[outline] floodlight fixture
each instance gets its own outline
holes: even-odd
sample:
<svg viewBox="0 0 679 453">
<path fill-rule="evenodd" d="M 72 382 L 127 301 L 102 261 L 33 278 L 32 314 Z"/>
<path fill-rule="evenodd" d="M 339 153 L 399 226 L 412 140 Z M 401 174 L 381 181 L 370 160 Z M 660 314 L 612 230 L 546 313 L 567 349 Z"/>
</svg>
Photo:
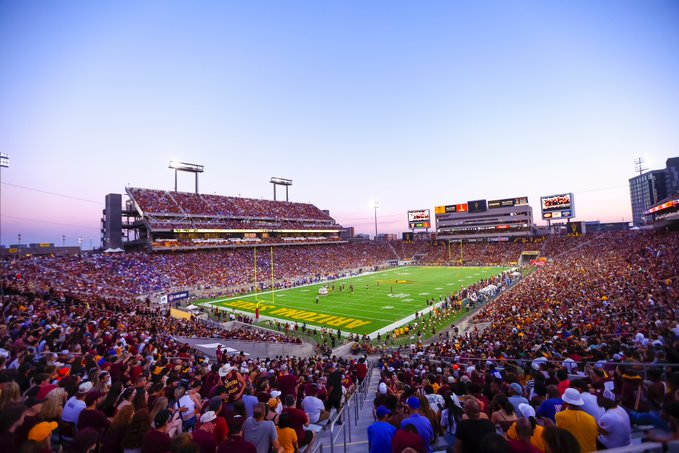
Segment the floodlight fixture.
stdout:
<svg viewBox="0 0 679 453">
<path fill-rule="evenodd" d="M 276 201 L 276 189 L 278 185 L 280 185 L 285 186 L 286 192 L 286 202 L 290 200 L 289 199 L 288 195 L 289 195 L 288 189 L 290 185 L 291 186 L 293 181 L 290 179 L 283 178 L 277 177 L 271 177 L 270 182 L 273 185 L 273 189 L 274 201 Z"/>
<path fill-rule="evenodd" d="M 8 168 L 9 166 L 9 155 L 5 153 L 0 153 L 0 167 L 3 168 Z"/>
<path fill-rule="evenodd" d="M 172 160 L 169 164 L 169 169 L 174 169 L 175 173 L 175 184 L 174 191 L 177 192 L 177 175 L 179 171 L 194 173 L 195 177 L 195 193 L 198 194 L 198 173 L 204 172 L 204 166 L 196 164 L 189 163 Z"/>
</svg>

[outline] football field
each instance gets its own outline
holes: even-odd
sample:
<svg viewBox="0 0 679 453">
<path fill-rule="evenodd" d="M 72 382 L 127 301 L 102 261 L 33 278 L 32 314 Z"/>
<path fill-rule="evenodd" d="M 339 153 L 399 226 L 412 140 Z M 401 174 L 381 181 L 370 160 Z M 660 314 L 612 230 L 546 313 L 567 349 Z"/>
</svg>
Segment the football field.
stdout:
<svg viewBox="0 0 679 453">
<path fill-rule="evenodd" d="M 215 306 L 228 310 L 233 309 L 254 314 L 257 307 L 262 316 L 301 323 L 305 322 L 310 326 L 323 327 L 361 334 L 368 334 L 391 325 L 416 312 L 420 312 L 427 307 L 426 301 L 434 297 L 437 303 L 440 296 L 444 297 L 476 282 L 499 274 L 509 268 L 495 267 L 401 267 L 368 274 L 306 286 L 248 295 L 198 302 Z M 321 287 L 327 287 L 328 295 L 318 295 Z"/>
</svg>

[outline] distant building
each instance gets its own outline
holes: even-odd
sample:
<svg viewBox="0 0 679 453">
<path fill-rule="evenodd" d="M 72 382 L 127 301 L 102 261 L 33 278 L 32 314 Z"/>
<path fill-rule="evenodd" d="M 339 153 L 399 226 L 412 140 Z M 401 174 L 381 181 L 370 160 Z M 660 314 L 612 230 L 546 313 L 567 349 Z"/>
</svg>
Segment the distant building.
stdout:
<svg viewBox="0 0 679 453">
<path fill-rule="evenodd" d="M 629 179 L 631 204 L 633 217 L 633 225 L 638 226 L 644 224 L 644 212 L 663 200 L 671 196 L 679 193 L 679 157 L 667 159 L 665 169 L 657 170 L 652 170 Z"/>
<path fill-rule="evenodd" d="M 398 235 L 394 234 L 381 233 L 377 235 L 377 241 L 380 242 L 393 241 L 397 240 L 397 236 Z"/>
<path fill-rule="evenodd" d="M 354 237 L 355 233 L 354 227 L 347 227 L 340 231 L 340 237 L 343 239 L 350 239 Z"/>
</svg>

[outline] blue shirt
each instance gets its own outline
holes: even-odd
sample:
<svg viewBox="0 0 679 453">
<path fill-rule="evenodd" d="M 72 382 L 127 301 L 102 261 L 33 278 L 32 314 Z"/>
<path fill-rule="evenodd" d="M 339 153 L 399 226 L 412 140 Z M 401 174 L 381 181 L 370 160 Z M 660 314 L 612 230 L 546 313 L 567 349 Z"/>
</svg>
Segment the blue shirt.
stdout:
<svg viewBox="0 0 679 453">
<path fill-rule="evenodd" d="M 432 452 L 431 443 L 434 437 L 434 433 L 432 425 L 428 418 L 423 416 L 419 414 L 414 414 L 407 418 L 402 421 L 401 428 L 404 428 L 406 425 L 411 424 L 415 427 L 427 446 L 429 452 Z"/>
<path fill-rule="evenodd" d="M 540 406 L 536 412 L 536 417 L 545 417 L 549 418 L 556 423 L 555 417 L 555 413 L 562 411 L 563 401 L 561 398 L 551 398 L 544 401 Z"/>
<path fill-rule="evenodd" d="M 397 430 L 394 426 L 386 422 L 378 421 L 368 427 L 369 453 L 392 453 L 392 440 Z"/>
<path fill-rule="evenodd" d="M 253 414 L 254 406 L 259 402 L 257 397 L 252 395 L 246 395 L 243 395 L 242 400 L 243 400 L 247 416 L 252 418 Z"/>
</svg>

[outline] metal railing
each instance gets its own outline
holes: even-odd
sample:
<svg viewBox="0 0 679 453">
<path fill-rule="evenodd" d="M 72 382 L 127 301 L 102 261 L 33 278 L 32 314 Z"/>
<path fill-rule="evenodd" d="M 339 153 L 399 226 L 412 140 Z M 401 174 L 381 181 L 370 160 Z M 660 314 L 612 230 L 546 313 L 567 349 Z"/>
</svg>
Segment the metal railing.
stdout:
<svg viewBox="0 0 679 453">
<path fill-rule="evenodd" d="M 660 453 L 664 452 L 662 443 L 650 442 L 648 443 L 634 444 L 632 445 L 610 449 L 603 450 L 599 450 L 600 452 L 617 453 Z M 667 450 L 669 451 L 673 451 L 676 453 L 677 450 Z M 676 444 L 671 447 L 676 448 Z"/>
<path fill-rule="evenodd" d="M 344 452 L 346 453 L 347 437 L 347 431 L 348 433 L 348 439 L 351 443 L 351 432 L 352 404 L 355 404 L 356 394 L 353 394 L 341 408 L 337 413 L 334 419 L 330 422 L 330 426 L 329 430 L 330 434 L 330 449 L 331 453 L 334 453 L 335 443 L 339 437 L 340 433 L 343 435 Z M 339 420 L 341 424 L 335 436 L 335 427 Z M 347 413 L 344 421 L 340 421 L 344 413 Z"/>
<path fill-rule="evenodd" d="M 371 361 L 368 366 L 368 371 L 366 377 L 356 390 L 347 400 L 334 417 L 329 424 L 329 432 L 330 452 L 334 453 L 336 444 L 341 434 L 342 436 L 342 441 L 345 453 L 347 449 L 347 441 L 352 443 L 352 421 L 355 428 L 358 424 L 359 414 L 367 398 L 374 365 Z M 340 426 L 335 432 L 335 427 L 343 415 L 347 415 L 345 419 Z M 322 453 L 323 447 L 319 441 L 319 446 L 314 449 L 313 453 L 319 452 Z"/>
</svg>

